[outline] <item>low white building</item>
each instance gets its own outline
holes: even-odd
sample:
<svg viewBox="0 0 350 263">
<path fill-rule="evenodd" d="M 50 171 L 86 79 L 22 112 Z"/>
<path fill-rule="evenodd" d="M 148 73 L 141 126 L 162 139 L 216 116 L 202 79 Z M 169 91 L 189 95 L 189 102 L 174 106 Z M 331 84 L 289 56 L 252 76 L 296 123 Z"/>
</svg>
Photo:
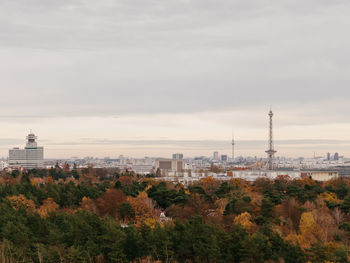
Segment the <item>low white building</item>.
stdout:
<svg viewBox="0 0 350 263">
<path fill-rule="evenodd" d="M 12 167 L 22 167 L 28 169 L 39 168 L 43 168 L 44 151 L 43 147 L 38 147 L 36 141 L 37 137 L 32 133 L 30 133 L 27 137 L 27 141 L 26 146 L 23 150 L 17 147 L 14 148 L 9 150 L 9 166 Z"/>
<path fill-rule="evenodd" d="M 303 174 L 303 175 L 311 178 L 316 181 L 327 181 L 333 179 L 335 179 L 339 177 L 339 173 L 336 171 L 309 171 L 304 173 Z"/>
</svg>

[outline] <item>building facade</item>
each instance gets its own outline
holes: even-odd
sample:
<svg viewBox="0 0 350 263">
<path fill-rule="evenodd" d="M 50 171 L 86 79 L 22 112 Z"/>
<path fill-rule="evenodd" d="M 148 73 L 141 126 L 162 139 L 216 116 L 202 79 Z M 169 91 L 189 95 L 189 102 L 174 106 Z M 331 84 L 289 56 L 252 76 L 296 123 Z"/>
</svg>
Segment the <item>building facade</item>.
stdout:
<svg viewBox="0 0 350 263">
<path fill-rule="evenodd" d="M 32 133 L 30 133 L 27 137 L 26 147 L 23 149 L 21 149 L 17 147 L 14 148 L 9 150 L 9 166 L 14 168 L 15 167 L 22 167 L 28 169 L 39 168 L 43 168 L 44 166 L 43 162 L 44 156 L 44 151 L 43 147 L 38 147 L 36 141 L 37 137 Z"/>
<path fill-rule="evenodd" d="M 160 158 L 155 160 L 155 169 L 160 171 L 162 176 L 166 176 L 170 174 L 173 174 L 179 176 L 181 175 L 184 169 L 184 161 L 181 159 L 166 159 Z"/>
</svg>

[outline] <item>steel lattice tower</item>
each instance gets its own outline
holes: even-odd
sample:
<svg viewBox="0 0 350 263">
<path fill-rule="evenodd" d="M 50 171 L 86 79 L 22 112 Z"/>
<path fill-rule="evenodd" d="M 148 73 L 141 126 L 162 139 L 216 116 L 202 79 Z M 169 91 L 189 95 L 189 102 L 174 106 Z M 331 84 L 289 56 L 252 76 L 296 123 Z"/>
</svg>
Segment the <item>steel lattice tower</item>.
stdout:
<svg viewBox="0 0 350 263">
<path fill-rule="evenodd" d="M 273 135 L 273 113 L 271 109 L 268 115 L 269 117 L 269 148 L 266 152 L 268 155 L 268 168 L 269 170 L 273 170 L 273 163 L 274 155 L 277 151 L 274 150 Z"/>
</svg>

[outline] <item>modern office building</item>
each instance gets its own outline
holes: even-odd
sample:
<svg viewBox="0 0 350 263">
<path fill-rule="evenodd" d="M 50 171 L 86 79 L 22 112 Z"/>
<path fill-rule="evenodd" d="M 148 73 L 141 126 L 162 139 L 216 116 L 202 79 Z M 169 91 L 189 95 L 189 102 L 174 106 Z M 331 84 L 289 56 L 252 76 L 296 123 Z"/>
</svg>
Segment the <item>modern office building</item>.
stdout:
<svg viewBox="0 0 350 263">
<path fill-rule="evenodd" d="M 23 150 L 17 147 L 14 148 L 9 150 L 9 166 L 12 167 L 20 167 L 28 169 L 38 168 L 42 168 L 44 167 L 43 162 L 44 155 L 44 151 L 43 147 L 38 147 L 36 141 L 37 137 L 32 133 L 30 133 L 27 137 L 27 141 L 26 146 Z"/>
</svg>

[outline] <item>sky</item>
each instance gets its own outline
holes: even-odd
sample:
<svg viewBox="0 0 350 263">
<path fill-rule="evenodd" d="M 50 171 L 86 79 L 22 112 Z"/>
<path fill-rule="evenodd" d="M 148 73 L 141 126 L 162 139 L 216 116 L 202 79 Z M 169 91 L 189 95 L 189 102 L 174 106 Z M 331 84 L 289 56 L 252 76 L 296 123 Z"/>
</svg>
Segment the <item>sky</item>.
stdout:
<svg viewBox="0 0 350 263">
<path fill-rule="evenodd" d="M 182 152 L 189 157 L 211 154 L 216 150 L 223 154 L 230 154 L 232 131 L 236 140 L 236 155 L 264 157 L 267 148 L 268 126 L 268 111 L 272 108 L 274 112 L 274 135 L 277 155 L 290 157 L 324 155 L 329 152 L 350 156 L 350 36 L 348 32 L 350 25 L 350 2 L 346 0 L 249 0 L 12 0 L 0 0 L 0 156 L 6 157 L 10 147 L 23 146 L 30 128 L 39 137 L 38 142 L 45 147 L 45 158 L 67 158 L 73 156 L 117 157 L 121 154 L 128 156 L 169 156 L 174 152 Z"/>
</svg>

